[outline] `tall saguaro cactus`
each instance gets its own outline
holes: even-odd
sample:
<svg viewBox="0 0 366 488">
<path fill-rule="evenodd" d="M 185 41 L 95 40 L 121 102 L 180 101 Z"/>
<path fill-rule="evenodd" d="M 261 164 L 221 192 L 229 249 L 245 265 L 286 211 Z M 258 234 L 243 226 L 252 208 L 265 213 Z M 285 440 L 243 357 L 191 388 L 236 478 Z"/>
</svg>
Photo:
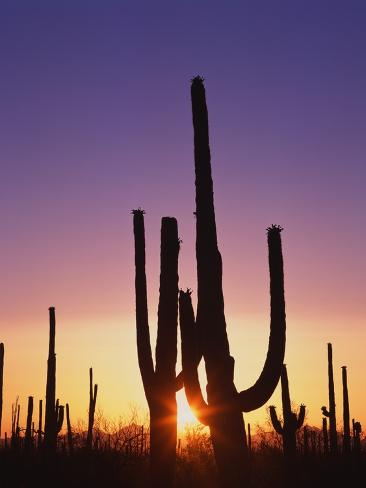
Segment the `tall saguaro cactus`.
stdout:
<svg viewBox="0 0 366 488">
<path fill-rule="evenodd" d="M 342 365 L 342 374 L 343 396 L 343 423 L 344 427 L 343 436 L 343 453 L 346 454 L 350 453 L 351 447 L 350 423 L 349 399 L 348 395 L 347 374 L 347 367 Z"/>
<path fill-rule="evenodd" d="M 174 218 L 166 217 L 162 218 L 161 235 L 161 264 L 156 352 L 156 362 L 154 370 L 150 341 L 147 300 L 147 290 L 145 266 L 145 245 L 144 212 L 139 209 L 133 211 L 134 236 L 135 240 L 135 258 L 136 322 L 138 361 L 145 393 L 150 412 L 150 455 L 152 479 L 155 486 L 170 486 L 174 485 L 177 435 L 176 372 L 177 348 L 178 282 L 178 264 L 179 244 L 177 222 Z"/>
<path fill-rule="evenodd" d="M 1 436 L 2 414 L 3 404 L 3 380 L 4 360 L 4 344 L 0 342 L 0 438 Z"/>
<path fill-rule="evenodd" d="M 281 228 L 273 225 L 268 231 L 271 302 L 271 329 L 268 352 L 263 370 L 257 382 L 250 388 L 239 393 L 234 384 L 234 359 L 231 355 L 226 330 L 222 284 L 222 262 L 217 242 L 209 143 L 208 117 L 203 79 L 197 76 L 192 80 L 191 91 L 193 116 L 196 187 L 196 249 L 198 288 L 198 300 L 196 325 L 192 324 L 190 296 L 181 291 L 181 319 L 188 325 L 189 335 L 196 335 L 203 353 L 207 378 L 207 406 L 204 401 L 192 362 L 197 354 L 190 354 L 191 362 L 188 358 L 182 362 L 189 365 L 187 374 L 182 367 L 187 397 L 199 417 L 209 425 L 221 484 L 227 486 L 237 486 L 244 483 L 247 475 L 247 464 L 242 462 L 247 456 L 242 412 L 247 412 L 259 408 L 270 398 L 280 378 L 285 348 L 285 308 L 283 278 L 283 267 L 280 232 Z M 182 337 L 182 347 L 186 350 Z M 185 312 L 189 317 L 184 318 Z"/>
<path fill-rule="evenodd" d="M 56 325 L 55 312 L 55 308 L 50 306 L 49 311 L 49 349 L 47 365 L 46 401 L 45 410 L 45 434 L 44 438 L 45 448 L 48 450 L 54 450 L 56 447 L 56 426 L 55 411 L 56 389 L 56 365 L 55 342 Z"/>
<path fill-rule="evenodd" d="M 329 418 L 329 437 L 330 453 L 333 455 L 337 453 L 337 441 L 336 418 L 336 411 L 334 383 L 333 369 L 333 365 L 332 344 L 328 343 L 327 347 L 328 355 L 328 382 L 329 404 L 329 410 L 323 405 L 322 410 L 324 416 Z"/>
<path fill-rule="evenodd" d="M 296 455 L 296 431 L 302 427 L 305 417 L 305 406 L 301 404 L 298 416 L 292 411 L 289 390 L 289 386 L 286 365 L 283 365 L 283 369 L 281 375 L 282 405 L 283 411 L 283 426 L 277 416 L 276 409 L 273 405 L 269 407 L 272 424 L 277 433 L 281 435 L 283 440 L 283 448 L 284 454 L 287 459 L 294 459 Z"/>
<path fill-rule="evenodd" d="M 93 433 L 93 429 L 95 412 L 96 402 L 98 389 L 98 385 L 96 383 L 93 388 L 93 371 L 91 367 L 89 370 L 89 402 L 88 421 L 88 425 L 87 442 L 86 444 L 88 449 L 92 448 Z"/>
<path fill-rule="evenodd" d="M 49 351 L 47 365 L 46 401 L 45 412 L 45 426 L 44 443 L 45 449 L 49 452 L 55 452 L 57 445 L 57 436 L 62 427 L 64 414 L 64 407 L 59 404 L 59 399 L 55 403 L 56 395 L 56 363 L 55 344 L 56 324 L 54 307 L 50 307 L 49 310 L 50 330 L 49 337 Z"/>
</svg>

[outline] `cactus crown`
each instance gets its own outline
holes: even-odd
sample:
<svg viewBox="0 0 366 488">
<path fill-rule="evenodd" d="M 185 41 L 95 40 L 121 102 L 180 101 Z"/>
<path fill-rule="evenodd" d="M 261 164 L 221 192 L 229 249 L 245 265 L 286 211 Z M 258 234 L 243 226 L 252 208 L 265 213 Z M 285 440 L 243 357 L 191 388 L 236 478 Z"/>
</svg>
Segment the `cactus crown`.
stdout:
<svg viewBox="0 0 366 488">
<path fill-rule="evenodd" d="M 195 84 L 201 84 L 199 85 L 203 84 L 204 80 L 204 78 L 198 75 L 194 77 L 191 80 L 192 85 Z"/>
<path fill-rule="evenodd" d="M 139 209 L 133 209 L 131 210 L 131 214 L 136 215 L 143 215 L 145 214 L 145 210 L 144 210 L 140 207 L 137 208 Z"/>
<path fill-rule="evenodd" d="M 271 225 L 271 226 L 266 229 L 268 237 L 269 236 L 276 235 L 276 234 L 280 234 L 283 229 L 280 225 L 274 224 Z"/>
</svg>

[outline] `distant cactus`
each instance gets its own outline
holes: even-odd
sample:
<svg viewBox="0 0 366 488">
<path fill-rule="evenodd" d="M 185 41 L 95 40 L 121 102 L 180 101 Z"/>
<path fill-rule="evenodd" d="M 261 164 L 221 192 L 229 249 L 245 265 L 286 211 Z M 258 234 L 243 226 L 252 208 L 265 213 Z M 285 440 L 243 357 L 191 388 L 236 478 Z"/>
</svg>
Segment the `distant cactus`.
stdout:
<svg viewBox="0 0 366 488">
<path fill-rule="evenodd" d="M 145 268 L 145 244 L 144 211 L 139 209 L 133 211 L 133 217 L 135 244 L 135 257 L 136 323 L 138 360 L 144 389 L 150 412 L 150 455 L 152 479 L 155 486 L 173 486 L 175 475 L 176 449 L 177 439 L 177 412 L 176 393 L 177 383 L 175 370 L 177 357 L 178 283 L 178 263 L 179 245 L 177 222 L 174 218 L 166 217 L 162 218 L 161 235 L 161 265 L 157 339 L 156 350 L 156 364 L 154 370 L 150 341 L 148 317 L 146 275 Z"/>
<path fill-rule="evenodd" d="M 356 454 L 359 454 L 361 450 L 361 441 L 360 437 L 362 430 L 360 422 L 355 422 L 354 418 L 352 421 L 353 431 L 353 449 Z"/>
<path fill-rule="evenodd" d="M 86 446 L 88 449 L 92 449 L 93 434 L 93 430 L 95 411 L 98 388 L 98 386 L 96 383 L 93 388 L 93 371 L 91 367 L 89 370 L 89 400 L 88 423 L 88 430 L 87 435 Z"/>
<path fill-rule="evenodd" d="M 351 450 L 350 422 L 349 401 L 348 393 L 347 376 L 347 367 L 343 365 L 342 370 L 342 374 L 343 396 L 343 426 L 344 430 L 343 435 L 343 454 L 349 454 Z"/>
<path fill-rule="evenodd" d="M 336 417 L 336 410 L 334 386 L 333 370 L 332 349 L 332 344 L 328 342 L 328 381 L 329 403 L 329 410 L 324 406 L 321 408 L 322 412 L 325 417 L 329 418 L 329 430 L 330 452 L 333 456 L 336 454 L 338 449 L 337 442 Z"/>
<path fill-rule="evenodd" d="M 3 380 L 4 360 L 4 344 L 0 342 L 0 439 L 1 437 L 2 416 L 3 402 Z"/>
<path fill-rule="evenodd" d="M 32 447 L 32 425 L 33 405 L 33 397 L 29 395 L 28 400 L 27 420 L 26 422 L 25 443 L 25 449 L 28 450 Z"/>
<path fill-rule="evenodd" d="M 182 359 L 189 370 L 183 372 L 186 394 L 193 410 L 198 418 L 209 425 L 220 482 L 224 486 L 235 486 L 245 483 L 248 477 L 247 448 L 245 442 L 245 432 L 242 412 L 248 412 L 261 407 L 270 398 L 280 378 L 285 348 L 285 308 L 283 278 L 283 265 L 280 233 L 282 228 L 275 226 L 268 229 L 271 303 L 271 328 L 268 352 L 263 371 L 254 386 L 239 393 L 234 384 L 234 359 L 231 355 L 226 330 L 222 284 L 222 262 L 217 242 L 209 143 L 208 115 L 203 80 L 200 76 L 192 79 L 191 91 L 193 116 L 196 187 L 196 250 L 198 285 L 198 300 L 196 325 L 192 320 L 190 297 L 185 292 L 181 292 L 181 311 L 187 314 L 187 318 L 181 316 L 181 322 L 190 323 L 188 336 L 193 338 L 199 334 L 194 352 L 184 361 L 183 350 L 188 351 L 190 347 L 185 347 L 182 339 Z M 199 349 L 202 349 L 207 377 L 207 406 L 201 393 L 193 361 Z"/>
<path fill-rule="evenodd" d="M 61 430 L 63 425 L 64 417 L 64 407 L 63 405 L 59 405 L 59 399 L 57 399 L 55 407 L 56 430 L 56 444 L 57 442 L 57 436 Z"/>
<path fill-rule="evenodd" d="M 55 451 L 57 442 L 57 436 L 56 427 L 57 423 L 55 398 L 56 400 L 56 365 L 55 342 L 56 325 L 55 314 L 55 308 L 50 306 L 49 311 L 49 349 L 47 365 L 46 401 L 45 412 L 45 425 L 44 446 L 47 451 Z"/>
<path fill-rule="evenodd" d="M 66 409 L 67 429 L 67 437 L 68 441 L 69 453 L 72 454 L 74 449 L 73 442 L 73 437 L 71 425 L 69 408 L 69 404 L 67 403 L 66 403 Z"/>
<path fill-rule="evenodd" d="M 269 407 L 272 424 L 277 433 L 281 435 L 283 440 L 283 449 L 285 457 L 292 460 L 296 455 L 296 431 L 302 427 L 305 417 L 305 406 L 301 404 L 298 416 L 291 409 L 291 405 L 287 372 L 286 365 L 283 365 L 283 369 L 281 375 L 282 403 L 283 413 L 283 426 L 277 416 L 276 409 L 273 405 Z"/>
</svg>

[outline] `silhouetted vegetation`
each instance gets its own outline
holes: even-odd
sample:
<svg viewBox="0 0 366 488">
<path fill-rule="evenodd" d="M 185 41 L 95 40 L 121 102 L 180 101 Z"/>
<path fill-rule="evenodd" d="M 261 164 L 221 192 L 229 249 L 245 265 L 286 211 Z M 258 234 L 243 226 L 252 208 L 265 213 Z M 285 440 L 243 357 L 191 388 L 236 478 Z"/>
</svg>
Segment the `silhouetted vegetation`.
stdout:
<svg viewBox="0 0 366 488">
<path fill-rule="evenodd" d="M 45 419 L 43 431 L 43 399 L 39 400 L 37 430 L 33 421 L 34 397 L 29 395 L 25 427 L 21 425 L 19 397 L 12 405 L 11 432 L 10 444 L 6 431 L 0 447 L 0 487 L 79 487 L 103 485 L 107 487 L 219 487 L 318 487 L 360 484 L 364 479 L 366 455 L 361 423 L 352 418 L 352 436 L 350 425 L 350 409 L 346 367 L 342 366 L 343 402 L 343 434 L 337 433 L 333 368 L 332 345 L 328 343 L 328 381 L 329 407 L 322 406 L 322 427 L 304 425 L 306 407 L 302 404 L 298 410 L 291 403 L 286 365 L 284 361 L 286 333 L 283 260 L 280 226 L 272 225 L 267 230 L 270 283 L 270 332 L 268 350 L 262 372 L 252 388 L 238 392 L 234 383 L 234 359 L 231 355 L 226 329 L 222 283 L 222 262 L 217 241 L 206 97 L 202 77 L 194 77 L 191 88 L 194 136 L 194 150 L 196 185 L 196 248 L 198 295 L 197 313 L 195 318 L 190 289 L 178 291 L 178 259 L 180 243 L 176 218 L 166 217 L 162 218 L 159 302 L 155 366 L 151 349 L 147 297 L 144 210 L 132 210 L 135 251 L 135 273 L 137 352 L 139 368 L 149 409 L 149 419 L 141 419 L 134 409 L 129 419 L 109 420 L 96 408 L 98 385 L 93 383 L 93 369 L 89 369 L 89 405 L 87 422 L 71 420 L 70 405 L 66 402 L 66 428 L 63 432 L 64 408 L 56 397 L 56 320 L 54 307 L 49 307 L 49 340 L 45 403 Z M 266 426 L 258 426 L 255 432 L 249 423 L 246 432 L 243 414 L 261 407 L 268 401 L 276 387 L 281 377 L 283 420 L 279 418 L 274 406 L 268 407 L 269 417 Z M 201 423 L 187 426 L 184 435 L 177 439 L 177 411 L 176 392 L 183 384 L 189 404 Z M 176 377 L 178 308 L 180 324 L 182 355 L 182 373 Z M 0 343 L 0 435 L 2 418 L 3 394 L 4 345 Z M 207 400 L 202 393 L 198 373 L 198 364 L 203 356 L 207 379 Z"/>
<path fill-rule="evenodd" d="M 272 424 L 277 433 L 280 434 L 283 440 L 283 450 L 285 457 L 289 460 L 293 460 L 296 455 L 296 431 L 302 427 L 305 417 L 305 406 L 301 404 L 298 416 L 293 410 L 292 412 L 286 364 L 283 368 L 281 375 L 282 405 L 283 417 L 283 425 L 278 418 L 275 406 L 270 406 L 269 408 Z"/>
</svg>

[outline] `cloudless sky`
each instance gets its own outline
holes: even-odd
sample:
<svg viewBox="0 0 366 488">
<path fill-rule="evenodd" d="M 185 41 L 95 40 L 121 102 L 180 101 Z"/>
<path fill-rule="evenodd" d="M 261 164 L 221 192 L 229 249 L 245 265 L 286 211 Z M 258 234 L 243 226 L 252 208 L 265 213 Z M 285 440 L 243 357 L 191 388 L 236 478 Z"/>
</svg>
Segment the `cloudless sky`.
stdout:
<svg viewBox="0 0 366 488">
<path fill-rule="evenodd" d="M 366 5 L 364 1 L 199 1 L 2 1 L 0 8 L 0 271 L 0 340 L 5 343 L 4 430 L 8 429 L 11 404 L 19 394 L 25 423 L 26 396 L 45 397 L 49 305 L 57 306 L 57 395 L 70 405 L 72 418 L 85 417 L 88 405 L 88 368 L 92 365 L 99 389 L 98 405 L 108 417 L 123 415 L 134 404 L 146 411 L 135 346 L 133 242 L 131 209 L 140 206 L 146 210 L 147 266 L 152 337 L 155 337 L 158 292 L 160 219 L 164 215 L 177 216 L 183 244 L 180 257 L 180 286 L 196 289 L 195 255 L 193 139 L 190 100 L 190 79 L 197 74 L 204 76 L 207 93 L 218 234 L 224 265 L 224 289 L 229 338 L 236 361 L 236 386 L 243 390 L 256 380 L 264 361 L 268 338 L 269 315 L 268 274 L 265 228 L 272 223 L 282 224 L 288 328 L 286 359 L 293 402 L 308 405 L 308 422 L 321 425 L 320 407 L 327 402 L 326 342 L 333 342 L 338 421 L 341 427 L 341 365 L 348 365 L 351 415 L 365 424 L 364 392 L 366 299 L 364 246 L 366 123 Z M 265 408 L 246 416 L 252 422 L 265 422 Z M 279 387 L 270 402 L 280 404 Z"/>
</svg>

